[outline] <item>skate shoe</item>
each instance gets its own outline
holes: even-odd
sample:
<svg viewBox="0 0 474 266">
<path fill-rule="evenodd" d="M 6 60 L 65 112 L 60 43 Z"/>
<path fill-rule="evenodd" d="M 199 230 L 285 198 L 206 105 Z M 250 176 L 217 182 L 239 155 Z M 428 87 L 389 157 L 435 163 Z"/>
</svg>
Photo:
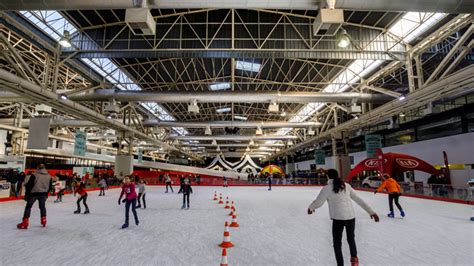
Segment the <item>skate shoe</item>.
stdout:
<svg viewBox="0 0 474 266">
<path fill-rule="evenodd" d="M 139 221 L 137 221 L 139 220 L 135 221 L 136 226 L 140 225 L 139 224 Z"/>
<path fill-rule="evenodd" d="M 74 214 L 80 214 L 81 212 L 80 208 L 79 210 L 74 211 Z"/>
<path fill-rule="evenodd" d="M 128 228 L 129 225 L 127 224 L 123 224 L 121 228 L 124 229 Z"/>
<path fill-rule="evenodd" d="M 351 262 L 351 266 L 359 266 L 359 264 L 358 257 L 351 257 L 350 262 Z"/>
<path fill-rule="evenodd" d="M 182 205 L 181 209 L 185 209 L 185 205 Z"/>
<path fill-rule="evenodd" d="M 59 201 L 57 198 L 55 201 L 54 199 L 54 203 L 58 203 Z"/>
<path fill-rule="evenodd" d="M 401 217 L 405 217 L 405 214 L 403 210 L 401 211 L 400 212 Z"/>
<path fill-rule="evenodd" d="M 46 227 L 47 222 L 46 217 L 41 217 L 41 225 L 44 227 Z"/>
<path fill-rule="evenodd" d="M 88 208 L 84 213 L 85 214 L 89 214 L 90 212 Z"/>
<path fill-rule="evenodd" d="M 20 229 L 27 229 L 29 224 L 29 219 L 27 218 L 23 218 L 22 223 L 17 224 L 17 228 Z"/>
<path fill-rule="evenodd" d="M 394 218 L 394 213 L 392 212 L 390 212 L 387 216 L 391 218 Z"/>
</svg>

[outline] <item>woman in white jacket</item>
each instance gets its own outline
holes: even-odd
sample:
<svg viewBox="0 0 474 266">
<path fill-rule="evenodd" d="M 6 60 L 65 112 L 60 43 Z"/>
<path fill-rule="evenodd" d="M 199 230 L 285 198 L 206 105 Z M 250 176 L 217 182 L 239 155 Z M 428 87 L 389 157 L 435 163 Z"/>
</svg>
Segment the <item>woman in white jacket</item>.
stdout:
<svg viewBox="0 0 474 266">
<path fill-rule="evenodd" d="M 354 235 L 355 223 L 355 215 L 351 200 L 353 200 L 360 206 L 377 222 L 379 221 L 379 217 L 371 208 L 371 207 L 358 196 L 350 185 L 342 181 L 339 176 L 337 170 L 333 169 L 329 169 L 327 172 L 328 179 L 328 185 L 324 186 L 318 196 L 310 205 L 308 209 L 308 215 L 312 214 L 315 210 L 319 208 L 327 201 L 328 203 L 330 217 L 333 221 L 332 229 L 333 241 L 333 245 L 337 263 L 338 266 L 344 265 L 342 251 L 342 234 L 345 226 L 346 230 L 347 240 L 350 248 L 351 258 L 351 265 L 356 266 L 358 265 L 358 261 L 357 252 Z"/>
</svg>

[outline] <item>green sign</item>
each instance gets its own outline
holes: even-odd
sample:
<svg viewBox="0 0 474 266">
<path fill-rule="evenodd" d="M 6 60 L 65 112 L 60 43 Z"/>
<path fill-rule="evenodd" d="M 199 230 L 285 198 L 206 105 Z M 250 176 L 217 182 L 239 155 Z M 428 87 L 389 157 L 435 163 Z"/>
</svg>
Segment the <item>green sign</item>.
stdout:
<svg viewBox="0 0 474 266">
<path fill-rule="evenodd" d="M 317 149 L 314 152 L 315 161 L 316 165 L 325 165 L 325 159 L 326 155 L 324 151 L 325 150 Z"/>
<path fill-rule="evenodd" d="M 367 155 L 367 158 L 375 158 L 376 156 L 376 149 L 381 148 L 382 148 L 382 136 L 380 135 L 365 135 L 365 143 Z"/>
<path fill-rule="evenodd" d="M 86 148 L 86 143 L 87 139 L 86 138 L 86 133 L 83 131 L 78 130 L 75 135 L 74 154 L 74 155 L 85 156 Z"/>
</svg>

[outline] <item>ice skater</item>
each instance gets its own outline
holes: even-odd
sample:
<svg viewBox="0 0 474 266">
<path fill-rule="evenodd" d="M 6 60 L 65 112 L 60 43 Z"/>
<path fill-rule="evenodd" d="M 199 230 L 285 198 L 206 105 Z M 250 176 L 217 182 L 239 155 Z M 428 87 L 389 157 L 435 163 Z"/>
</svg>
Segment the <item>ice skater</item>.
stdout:
<svg viewBox="0 0 474 266">
<path fill-rule="evenodd" d="M 223 187 L 228 187 L 228 181 L 226 176 L 223 176 Z"/>
<path fill-rule="evenodd" d="M 75 191 L 79 196 L 78 200 L 76 202 L 77 206 L 77 210 L 73 212 L 76 214 L 80 214 L 81 212 L 80 202 L 82 201 L 85 208 L 84 214 L 86 214 L 90 213 L 87 203 L 87 200 L 88 194 L 85 188 L 86 188 L 85 184 L 82 180 L 81 182 L 81 178 L 76 178 L 74 188 L 75 186 Z"/>
<path fill-rule="evenodd" d="M 312 202 L 308 208 L 308 215 L 311 215 L 315 210 L 319 208 L 327 201 L 328 203 L 330 217 L 333 221 L 332 227 L 333 245 L 334 250 L 337 263 L 338 266 L 344 265 L 342 250 L 342 236 L 344 228 L 346 229 L 346 234 L 351 256 L 351 266 L 358 266 L 358 259 L 354 233 L 355 229 L 355 215 L 351 200 L 355 201 L 360 206 L 366 211 L 375 222 L 379 222 L 379 217 L 366 202 L 359 197 L 349 184 L 343 182 L 339 176 L 337 170 L 333 169 L 328 169 L 327 174 L 329 179 L 327 185 L 323 187 L 316 199 Z"/>
<path fill-rule="evenodd" d="M 385 189 L 388 193 L 389 205 L 390 212 L 387 216 L 394 219 L 393 201 L 395 201 L 395 204 L 399 210 L 402 217 L 405 217 L 405 213 L 399 203 L 399 198 L 401 195 L 400 185 L 397 183 L 398 182 L 386 173 L 382 175 L 382 180 L 383 180 L 382 184 L 378 187 L 374 193 L 381 192 Z"/>
<path fill-rule="evenodd" d="M 272 183 L 273 175 L 271 174 L 269 174 L 267 179 L 269 188 L 268 189 L 270 192 L 272 187 Z"/>
<path fill-rule="evenodd" d="M 64 194 L 65 189 L 62 185 L 62 183 L 58 180 L 57 180 L 54 185 L 54 189 L 56 194 L 56 200 L 54 201 L 55 203 L 62 202 L 62 198 Z"/>
<path fill-rule="evenodd" d="M 36 172 L 28 176 L 25 181 L 25 198 L 26 204 L 22 221 L 21 223 L 17 224 L 17 229 L 27 229 L 29 225 L 29 218 L 31 213 L 31 209 L 34 203 L 38 200 L 40 212 L 41 221 L 41 225 L 45 228 L 47 222 L 46 217 L 46 201 L 48 196 L 48 192 L 51 190 L 52 184 L 52 178 L 47 171 L 44 164 L 39 164 Z"/>
<path fill-rule="evenodd" d="M 166 189 L 165 193 L 168 193 L 168 187 L 170 188 L 172 193 L 174 192 L 172 187 L 172 183 L 171 179 L 168 174 L 165 174 L 165 181 Z"/>
<path fill-rule="evenodd" d="M 139 223 L 138 216 L 136 211 L 136 207 L 137 195 L 135 189 L 135 184 L 131 182 L 129 176 L 124 176 L 123 181 L 122 189 L 118 202 L 119 206 L 121 202 L 125 203 L 125 222 L 122 226 L 122 229 L 128 228 L 129 224 L 129 215 L 130 207 L 132 208 L 132 212 L 134 216 L 135 222 L 135 223 L 138 227 Z M 125 194 L 125 199 L 122 201 L 122 196 L 124 196 Z"/>
<path fill-rule="evenodd" d="M 138 189 L 138 203 L 137 208 L 141 208 L 141 200 L 140 202 L 141 198 L 143 202 L 143 208 L 146 208 L 146 203 L 145 199 L 146 193 L 146 182 L 142 179 L 140 179 L 137 185 Z"/>
<path fill-rule="evenodd" d="M 105 178 L 106 177 L 102 177 L 98 184 L 100 188 L 100 192 L 98 196 L 105 196 L 105 190 L 107 187 L 107 182 Z"/>
<path fill-rule="evenodd" d="M 181 208 L 182 209 L 189 209 L 189 198 L 191 193 L 193 193 L 190 181 L 188 178 L 185 178 L 183 181 L 183 204 Z"/>
</svg>

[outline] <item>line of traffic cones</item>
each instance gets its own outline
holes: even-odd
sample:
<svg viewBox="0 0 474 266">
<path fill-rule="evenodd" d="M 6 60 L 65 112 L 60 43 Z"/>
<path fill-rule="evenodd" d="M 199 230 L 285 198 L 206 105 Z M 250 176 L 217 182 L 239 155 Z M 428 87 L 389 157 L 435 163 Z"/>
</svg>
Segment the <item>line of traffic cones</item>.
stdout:
<svg viewBox="0 0 474 266">
<path fill-rule="evenodd" d="M 216 190 L 214 193 L 214 198 L 213 199 L 214 201 L 218 200 Z"/>
<path fill-rule="evenodd" d="M 234 201 L 229 201 L 229 197 L 226 197 L 225 205 L 224 209 L 230 209 L 230 213 L 227 215 L 232 217 L 232 218 L 231 222 L 225 222 L 225 227 L 223 237 L 223 241 L 218 245 L 223 248 L 222 249 L 221 263 L 219 264 L 222 266 L 228 266 L 227 251 L 228 248 L 230 248 L 234 247 L 234 245 L 231 241 L 230 231 L 229 228 L 231 227 L 236 228 L 240 226 L 237 220 L 237 217 L 235 203 Z M 218 204 L 224 204 L 222 193 L 219 193 L 219 197 L 217 197 L 217 193 L 215 190 L 213 200 L 218 200 Z"/>
<path fill-rule="evenodd" d="M 222 196 L 222 193 L 220 193 L 219 201 L 218 204 L 224 204 Z"/>
</svg>

